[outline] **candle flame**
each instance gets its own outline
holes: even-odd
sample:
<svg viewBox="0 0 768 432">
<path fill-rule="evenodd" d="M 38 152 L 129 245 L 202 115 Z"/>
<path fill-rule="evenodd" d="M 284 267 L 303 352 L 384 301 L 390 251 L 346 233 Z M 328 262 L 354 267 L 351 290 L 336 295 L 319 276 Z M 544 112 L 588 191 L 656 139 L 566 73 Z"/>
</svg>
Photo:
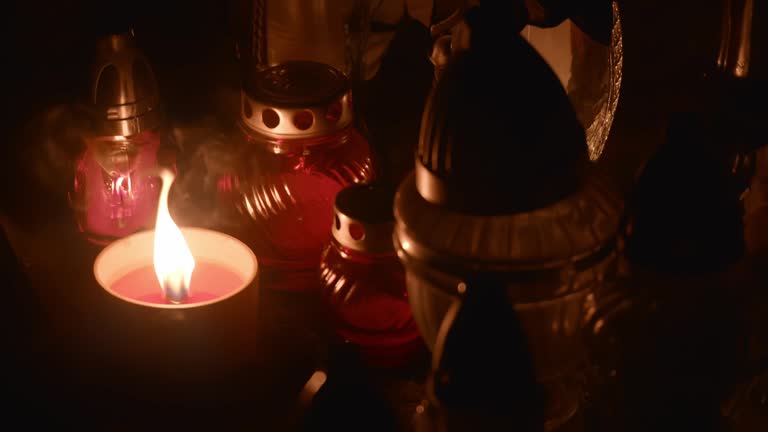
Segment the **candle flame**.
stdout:
<svg viewBox="0 0 768 432">
<path fill-rule="evenodd" d="M 154 238 L 154 266 L 156 274 L 165 298 L 174 303 L 179 303 L 188 297 L 189 293 L 191 277 L 195 266 L 195 262 L 191 252 L 188 247 L 181 231 L 171 217 L 168 208 L 168 198 L 171 185 L 175 179 L 175 174 L 164 168 L 159 174 L 162 180 L 162 187 L 159 200 Z"/>
</svg>

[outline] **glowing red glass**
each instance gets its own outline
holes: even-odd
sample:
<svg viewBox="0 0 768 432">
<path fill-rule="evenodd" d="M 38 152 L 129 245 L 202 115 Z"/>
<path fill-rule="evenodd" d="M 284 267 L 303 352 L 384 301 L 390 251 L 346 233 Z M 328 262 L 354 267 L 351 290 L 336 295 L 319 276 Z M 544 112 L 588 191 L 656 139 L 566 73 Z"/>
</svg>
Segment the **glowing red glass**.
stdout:
<svg viewBox="0 0 768 432">
<path fill-rule="evenodd" d="M 335 331 L 341 338 L 360 347 L 364 359 L 370 364 L 382 366 L 398 366 L 409 362 L 423 350 L 423 343 L 417 326 L 413 318 L 405 285 L 404 271 L 394 251 L 381 254 L 375 254 L 351 250 L 343 247 L 333 238 L 323 252 L 320 268 L 323 297 L 327 304 Z"/>
</svg>

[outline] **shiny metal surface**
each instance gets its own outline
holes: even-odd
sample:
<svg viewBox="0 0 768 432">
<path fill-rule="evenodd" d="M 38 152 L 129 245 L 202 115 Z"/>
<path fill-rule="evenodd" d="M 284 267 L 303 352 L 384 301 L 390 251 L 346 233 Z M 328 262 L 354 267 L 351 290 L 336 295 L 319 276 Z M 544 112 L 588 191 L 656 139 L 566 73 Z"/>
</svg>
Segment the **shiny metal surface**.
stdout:
<svg viewBox="0 0 768 432">
<path fill-rule="evenodd" d="M 618 232 L 622 208 L 619 197 L 604 180 L 594 177 L 577 193 L 551 206 L 524 213 L 495 216 L 477 216 L 446 211 L 429 203 L 419 195 L 412 175 L 401 186 L 395 198 L 395 243 L 402 260 L 419 262 L 424 265 L 456 274 L 470 274 L 478 272 L 494 272 L 507 273 L 520 272 L 537 274 L 539 282 L 549 281 L 553 284 L 546 289 L 541 283 L 529 290 L 522 288 L 515 293 L 518 300 L 531 301 L 564 295 L 580 288 L 579 284 L 573 285 L 569 282 L 574 275 L 612 255 L 613 240 Z M 456 294 L 455 290 L 449 288 L 448 293 Z M 456 288 L 458 281 L 448 287 Z"/>
<path fill-rule="evenodd" d="M 610 255 L 597 265 L 575 272 L 564 271 L 559 278 L 541 279 L 535 275 L 522 272 L 510 276 L 503 286 L 505 298 L 519 319 L 521 327 L 530 343 L 527 354 L 535 366 L 535 377 L 542 391 L 546 394 L 545 431 L 551 431 L 573 418 L 581 406 L 583 371 L 586 360 L 586 350 L 582 341 L 581 330 L 584 324 L 596 311 L 598 300 L 596 293 L 602 290 L 605 282 L 611 280 L 615 272 L 615 255 Z M 466 293 L 485 290 L 490 287 L 465 282 L 466 279 L 444 269 L 440 270 L 401 256 L 406 269 L 406 276 L 409 298 L 416 322 L 428 346 L 433 347 L 439 344 L 446 327 L 445 322 L 451 311 L 461 304 Z M 551 293 L 554 287 L 572 286 L 572 292 L 556 297 L 522 298 L 520 292 L 534 293 L 538 291 Z M 497 350 L 506 349 L 504 339 L 497 339 Z M 454 293 L 448 294 L 450 288 L 454 288 Z"/>
<path fill-rule="evenodd" d="M 106 36 L 98 41 L 96 58 L 94 63 L 90 107 L 96 134 L 106 136 L 131 136 L 159 126 L 161 117 L 157 84 L 149 62 L 137 46 L 132 32 Z"/>
<path fill-rule="evenodd" d="M 585 130 L 590 159 L 594 161 L 600 158 L 609 135 L 619 100 L 623 75 L 623 35 L 620 9 L 617 2 L 605 2 L 605 7 L 611 9 L 612 23 L 608 37 L 609 44 L 604 44 L 596 40 L 568 18 L 555 27 L 542 28 L 532 24 L 523 29 L 522 34 L 537 50 L 554 70 L 567 92 L 570 99 Z"/>
<path fill-rule="evenodd" d="M 749 75 L 753 51 L 752 46 L 753 30 L 754 0 L 724 0 L 724 6 L 720 48 L 718 54 L 717 65 L 720 70 L 738 78 L 745 78 Z"/>
<path fill-rule="evenodd" d="M 395 192 L 394 188 L 381 184 L 356 184 L 347 187 L 338 193 L 335 200 L 334 213 L 334 223 L 332 229 L 333 238 L 342 246 L 356 251 L 372 253 L 393 253 L 392 234 L 394 227 L 394 219 L 392 207 Z"/>
<path fill-rule="evenodd" d="M 346 26 L 359 3 L 368 3 L 367 1 L 353 0 L 320 0 L 309 2 L 302 0 L 266 0 L 266 28 L 264 32 L 266 40 L 266 60 L 269 66 L 272 66 L 290 61 L 303 60 L 322 62 L 344 72 L 347 70 L 346 46 L 347 42 Z"/>
<path fill-rule="evenodd" d="M 367 53 L 369 29 L 373 13 L 381 10 L 381 4 L 367 0 L 321 0 L 309 2 L 298 0 L 241 0 L 235 7 L 240 15 L 238 19 L 240 28 L 236 30 L 236 49 L 243 66 L 243 71 L 247 79 L 256 71 L 290 61 L 314 61 L 332 66 L 353 79 L 368 74 L 366 62 L 377 56 Z M 386 7 L 394 6 L 399 11 L 397 2 L 387 2 Z M 379 65 L 374 61 L 373 68 Z"/>
<path fill-rule="evenodd" d="M 282 64 L 258 72 L 242 91 L 241 124 L 246 128 L 264 137 L 274 143 L 278 140 L 319 137 L 343 130 L 351 124 L 352 112 L 347 80 L 342 73 L 331 67 L 320 63 L 304 61 L 297 61 Z"/>
</svg>

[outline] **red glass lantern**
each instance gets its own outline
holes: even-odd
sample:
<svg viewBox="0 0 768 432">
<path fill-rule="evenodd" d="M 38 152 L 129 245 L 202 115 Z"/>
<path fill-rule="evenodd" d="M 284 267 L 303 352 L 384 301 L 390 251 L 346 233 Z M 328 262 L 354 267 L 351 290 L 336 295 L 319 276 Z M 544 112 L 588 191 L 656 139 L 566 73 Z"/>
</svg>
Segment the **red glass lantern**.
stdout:
<svg viewBox="0 0 768 432">
<path fill-rule="evenodd" d="M 158 181 L 150 176 L 158 165 L 163 147 L 158 92 L 154 76 L 147 60 L 136 46 L 133 34 L 129 33 L 106 36 L 98 42 L 91 98 L 89 107 L 91 127 L 85 139 L 85 149 L 75 163 L 75 177 L 70 199 L 80 228 L 91 242 L 104 243 L 151 226 L 154 222 L 159 191 Z"/>
<path fill-rule="evenodd" d="M 405 364 L 421 351 L 423 345 L 420 334 L 412 315 L 406 291 L 404 270 L 396 255 L 392 242 L 394 222 L 392 207 L 394 187 L 378 185 L 354 185 L 344 189 L 336 197 L 332 238 L 323 253 L 320 268 L 323 295 L 332 317 L 336 334 L 348 342 L 358 346 L 365 362 L 375 366 L 395 366 Z"/>
<path fill-rule="evenodd" d="M 368 143 L 352 124 L 352 109 L 347 80 L 341 72 L 322 63 L 298 61 L 275 66 L 258 72 L 243 89 L 241 117 L 234 150 L 239 157 L 233 172 L 220 178 L 218 184 L 219 195 L 224 206 L 236 209 L 241 222 L 238 234 L 255 252 L 263 269 L 262 277 L 266 286 L 284 290 L 301 291 L 318 287 L 317 269 L 322 251 L 331 236 L 328 229 L 332 222 L 334 197 L 343 187 L 372 179 L 373 172 Z"/>
</svg>

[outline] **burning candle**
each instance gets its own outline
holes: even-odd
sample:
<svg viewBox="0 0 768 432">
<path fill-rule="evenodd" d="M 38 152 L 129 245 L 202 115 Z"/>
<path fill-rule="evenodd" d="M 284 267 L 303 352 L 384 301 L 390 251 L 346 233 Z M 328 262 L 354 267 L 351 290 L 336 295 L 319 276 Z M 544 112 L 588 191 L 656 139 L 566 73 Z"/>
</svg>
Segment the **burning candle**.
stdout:
<svg viewBox="0 0 768 432">
<path fill-rule="evenodd" d="M 256 276 L 258 266 L 256 258 L 251 249 L 237 239 L 219 232 L 196 228 L 179 228 L 170 216 L 167 203 L 169 191 L 175 175 L 166 169 L 159 174 L 163 181 L 158 208 L 155 230 L 137 233 L 112 243 L 101 252 L 94 263 L 94 275 L 99 284 L 109 293 L 128 302 L 156 308 L 190 308 L 214 303 L 230 298 L 249 286 Z"/>
</svg>

